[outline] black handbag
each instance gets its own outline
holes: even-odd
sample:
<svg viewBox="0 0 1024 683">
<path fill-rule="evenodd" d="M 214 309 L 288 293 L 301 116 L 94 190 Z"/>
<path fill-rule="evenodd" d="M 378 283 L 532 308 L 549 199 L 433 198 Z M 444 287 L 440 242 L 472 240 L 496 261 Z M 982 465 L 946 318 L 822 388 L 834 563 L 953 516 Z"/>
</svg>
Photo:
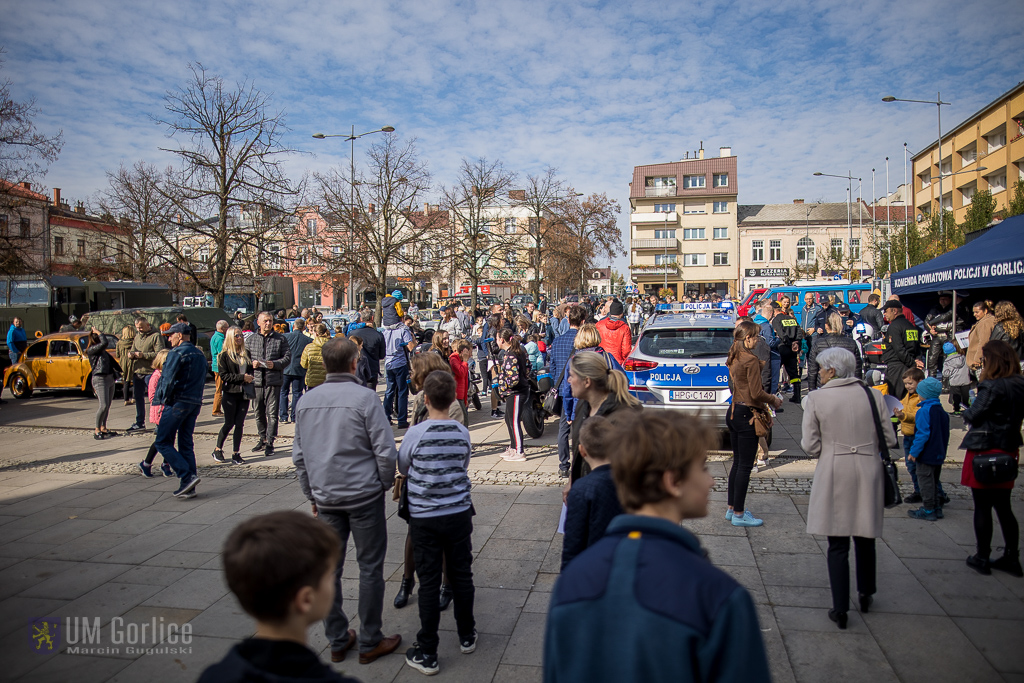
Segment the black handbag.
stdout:
<svg viewBox="0 0 1024 683">
<path fill-rule="evenodd" d="M 575 350 L 571 353 L 556 382 L 546 393 L 543 400 L 543 407 L 546 412 L 552 415 L 560 415 L 562 406 L 562 398 L 559 391 L 570 361 L 575 354 Z"/>
<path fill-rule="evenodd" d="M 409 521 L 410 517 L 409 509 L 408 488 L 408 477 L 404 475 L 396 475 L 395 486 L 398 490 L 398 506 L 397 515 L 404 520 Z"/>
<path fill-rule="evenodd" d="M 897 466 L 891 459 L 885 438 L 879 414 L 870 388 L 865 385 L 863 387 L 868 397 L 878 440 L 883 471 L 884 489 L 884 507 L 890 508 L 900 505 L 902 501 L 902 496 L 899 487 Z"/>
<path fill-rule="evenodd" d="M 992 453 L 994 454 L 975 455 L 972 462 L 972 469 L 974 477 L 979 483 L 985 486 L 1009 483 L 1015 480 L 1018 475 L 1018 460 L 1013 456 L 1006 453 Z"/>
</svg>

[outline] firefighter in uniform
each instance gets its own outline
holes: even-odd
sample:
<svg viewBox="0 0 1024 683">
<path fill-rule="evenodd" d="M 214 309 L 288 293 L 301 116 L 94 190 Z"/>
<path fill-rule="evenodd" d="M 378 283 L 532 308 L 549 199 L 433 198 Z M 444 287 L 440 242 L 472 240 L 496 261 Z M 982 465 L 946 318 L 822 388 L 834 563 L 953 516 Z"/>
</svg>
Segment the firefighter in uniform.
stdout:
<svg viewBox="0 0 1024 683">
<path fill-rule="evenodd" d="M 781 362 L 787 373 L 793 392 L 790 402 L 799 404 L 801 399 L 801 383 L 799 362 L 800 348 L 800 343 L 804 336 L 804 332 L 790 307 L 791 303 L 790 298 L 784 296 L 780 301 L 782 310 L 776 314 L 771 323 L 776 335 L 779 339 L 779 350 Z"/>
<path fill-rule="evenodd" d="M 893 300 L 886 303 L 883 312 L 883 316 L 888 325 L 883 341 L 883 351 L 881 359 L 886 365 L 885 376 L 889 394 L 901 400 L 906 391 L 902 380 L 903 374 L 917 364 L 920 353 L 920 331 L 903 316 L 903 305 L 898 301 Z"/>
</svg>

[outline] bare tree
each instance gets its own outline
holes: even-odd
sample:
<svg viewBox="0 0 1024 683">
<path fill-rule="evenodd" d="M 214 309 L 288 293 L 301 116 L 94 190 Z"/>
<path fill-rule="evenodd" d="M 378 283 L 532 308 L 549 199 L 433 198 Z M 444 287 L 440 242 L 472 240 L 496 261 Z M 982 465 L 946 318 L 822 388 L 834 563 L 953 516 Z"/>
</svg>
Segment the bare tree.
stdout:
<svg viewBox="0 0 1024 683">
<path fill-rule="evenodd" d="M 381 321 L 381 303 L 386 295 L 389 277 L 395 277 L 398 268 L 415 262 L 419 244 L 431 237 L 442 218 L 441 212 L 417 214 L 415 208 L 430 190 L 431 178 L 427 165 L 419 159 L 414 139 L 403 143 L 394 133 L 387 133 L 367 150 L 367 171 L 353 182 L 350 174 L 340 167 L 315 176 L 318 199 L 331 226 L 317 239 L 326 277 L 347 274 L 366 283 L 376 294 L 376 320 Z"/>
<path fill-rule="evenodd" d="M 565 268 L 572 268 L 573 275 L 578 275 L 578 292 L 583 293 L 586 289 L 586 271 L 597 261 L 605 262 L 625 253 L 622 247 L 622 232 L 617 223 L 621 208 L 617 201 L 608 198 L 605 193 L 593 193 L 581 202 L 575 192 L 570 189 L 569 194 L 556 206 L 552 237 L 549 241 L 549 256 L 565 264 Z"/>
<path fill-rule="evenodd" d="M 515 173 L 506 170 L 500 161 L 491 161 L 481 158 L 473 162 L 463 159 L 458 177 L 452 186 L 442 190 L 444 206 L 451 217 L 449 231 L 454 273 L 464 273 L 471 286 L 470 312 L 476 311 L 479 282 L 484 279 L 486 271 L 494 267 L 491 261 L 520 246 L 501 229 L 497 229 L 497 224 L 503 213 L 512 206 L 512 200 L 507 197 L 516 179 Z M 454 280 L 449 286 L 455 287 Z"/>
<path fill-rule="evenodd" d="M 530 214 L 528 230 L 532 241 L 530 256 L 530 265 L 534 269 L 533 290 L 534 301 L 539 299 L 544 261 L 544 251 L 547 247 L 549 238 L 553 231 L 554 223 L 551 219 L 552 208 L 564 199 L 565 189 L 563 182 L 557 177 L 557 169 L 549 167 L 541 174 L 527 176 L 526 185 L 522 198 L 517 201 L 519 205 L 529 209 Z"/>
<path fill-rule="evenodd" d="M 40 182 L 49 164 L 56 160 L 63 145 L 62 131 L 49 135 L 38 131 L 33 118 L 38 114 L 34 100 L 16 101 L 11 94 L 11 80 L 5 79 L 0 82 L 0 217 L 0 275 L 13 275 L 44 271 L 47 265 L 47 256 L 49 252 L 46 209 L 46 198 L 30 192 L 31 184 Z M 0 70 L 4 64 L 0 58 Z"/>
<path fill-rule="evenodd" d="M 189 65 L 192 76 L 187 85 L 165 97 L 166 117 L 158 120 L 180 142 L 177 147 L 163 150 L 175 154 L 181 162 L 180 168 L 169 174 L 163 192 L 181 218 L 174 230 L 158 233 L 176 268 L 202 288 L 213 294 L 215 306 L 223 306 L 225 291 L 235 264 L 265 230 L 274 228 L 261 221 L 229 220 L 232 207 L 258 206 L 283 222 L 292 220 L 292 207 L 301 192 L 284 174 L 283 158 L 296 151 L 283 146 L 282 139 L 287 130 L 282 113 L 270 111 L 270 97 L 248 82 L 237 83 L 233 89 L 219 77 L 210 75 L 201 64 Z M 205 250 L 209 257 L 205 261 L 193 258 L 194 250 Z"/>
</svg>

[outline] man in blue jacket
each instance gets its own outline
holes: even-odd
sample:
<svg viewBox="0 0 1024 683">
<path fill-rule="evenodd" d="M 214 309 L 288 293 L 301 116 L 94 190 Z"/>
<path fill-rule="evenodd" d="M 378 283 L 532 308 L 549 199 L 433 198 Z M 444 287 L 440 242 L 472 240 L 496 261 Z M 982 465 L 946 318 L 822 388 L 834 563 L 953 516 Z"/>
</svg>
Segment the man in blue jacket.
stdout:
<svg viewBox="0 0 1024 683">
<path fill-rule="evenodd" d="M 778 389 L 778 384 L 781 367 L 781 355 L 779 349 L 779 339 L 773 327 L 771 322 L 775 314 L 775 310 L 771 302 L 767 302 L 762 305 L 760 313 L 752 318 L 761 328 L 761 335 L 768 344 L 770 351 L 770 375 L 769 386 L 764 388 L 769 393 L 775 393 Z"/>
<path fill-rule="evenodd" d="M 23 320 L 19 317 L 14 317 L 7 334 L 6 341 L 12 366 L 18 363 L 20 355 L 27 347 L 27 335 L 23 326 Z"/>
<path fill-rule="evenodd" d="M 643 681 L 647 683 L 691 681 L 761 683 L 771 679 L 755 606 L 748 592 L 733 578 L 710 563 L 696 536 L 679 525 L 683 519 L 706 516 L 713 479 L 706 469 L 707 450 L 717 443 L 717 434 L 701 420 L 679 420 L 662 410 L 613 416 L 614 433 L 609 440 L 609 451 L 616 454 L 612 461 L 612 475 L 626 514 L 613 518 L 602 539 L 582 552 L 564 569 L 554 588 L 549 608 L 544 647 L 544 683 Z"/>
<path fill-rule="evenodd" d="M 296 405 L 304 390 L 306 370 L 301 365 L 302 352 L 307 345 L 312 343 L 312 339 L 305 334 L 306 322 L 304 318 L 299 318 L 294 321 L 292 331 L 284 335 L 290 352 L 290 363 L 283 368 L 283 382 L 280 389 L 279 400 L 279 423 L 289 423 L 289 390 L 291 390 L 291 408 L 290 421 L 294 423 Z"/>
<path fill-rule="evenodd" d="M 157 430 L 154 445 L 156 449 L 179 477 L 180 485 L 173 495 L 182 498 L 195 498 L 197 484 L 201 481 L 198 477 L 193 438 L 196 421 L 201 409 L 207 366 L 205 354 L 189 341 L 190 329 L 187 323 L 178 322 L 169 329 L 169 340 L 172 347 L 165 360 L 161 376 L 154 395 L 153 404 L 165 406 Z"/>
<path fill-rule="evenodd" d="M 568 308 L 565 318 L 569 326 L 568 330 L 553 341 L 551 347 L 551 373 L 553 381 L 557 382 L 560 377 L 562 378 L 557 391 L 562 400 L 562 406 L 559 423 L 558 440 L 559 472 L 561 478 L 568 478 L 571 458 L 570 441 L 571 423 L 573 416 L 574 401 L 569 386 L 566 368 L 574 350 L 575 336 L 585 320 L 585 312 L 579 305 Z"/>
</svg>

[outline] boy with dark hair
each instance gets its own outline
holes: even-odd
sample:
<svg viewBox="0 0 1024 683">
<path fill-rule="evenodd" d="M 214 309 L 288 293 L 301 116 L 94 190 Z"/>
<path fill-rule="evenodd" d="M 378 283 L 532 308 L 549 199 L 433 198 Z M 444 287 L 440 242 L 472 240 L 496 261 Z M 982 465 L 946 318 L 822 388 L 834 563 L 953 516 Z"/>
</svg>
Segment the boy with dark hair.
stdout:
<svg viewBox="0 0 1024 683">
<path fill-rule="evenodd" d="M 611 521 L 604 537 L 568 564 L 554 587 L 548 614 L 544 650 L 544 680 L 548 683 L 579 680 L 593 683 L 629 681 L 740 681 L 758 683 L 771 679 L 754 602 L 746 590 L 731 577 L 710 563 L 695 536 L 680 525 L 683 519 L 706 517 L 712 480 L 706 466 L 707 450 L 717 446 L 717 435 L 701 420 L 679 420 L 659 410 L 612 416 L 613 433 L 609 443 L 613 480 L 626 513 Z"/>
<path fill-rule="evenodd" d="M 580 438 L 580 453 L 592 469 L 589 476 L 576 480 L 568 494 L 561 563 L 562 570 L 580 553 L 600 540 L 612 519 L 624 512 L 617 496 L 608 457 L 608 443 L 612 433 L 612 426 L 608 419 L 600 415 L 589 418 L 581 429 Z"/>
<path fill-rule="evenodd" d="M 449 372 L 433 371 L 423 382 L 423 393 L 428 412 L 427 419 L 411 427 L 404 437 L 398 456 L 398 470 L 406 476 L 410 530 L 416 569 L 421 583 L 418 598 L 421 625 L 415 644 L 407 651 L 406 663 L 424 674 L 433 675 L 439 671 L 437 656 L 442 568 L 444 564 L 453 594 L 455 618 L 461 652 L 467 654 L 475 651 L 477 635 L 473 610 L 475 591 L 472 576 L 472 517 L 474 513 L 470 496 L 471 484 L 467 471 L 472 449 L 470 435 L 466 427 L 448 417 L 448 410 L 455 398 L 456 388 L 454 377 Z"/>
<path fill-rule="evenodd" d="M 279 511 L 253 518 L 238 525 L 225 541 L 222 558 L 227 584 L 245 611 L 258 622 L 255 635 L 234 646 L 221 661 L 208 667 L 199 678 L 199 683 L 231 683 L 245 681 L 291 681 L 306 680 L 327 683 L 356 683 L 354 679 L 342 676 L 320 661 L 317 654 L 307 646 L 308 627 L 326 617 L 337 589 L 334 578 L 341 548 L 336 534 L 322 522 L 295 511 Z"/>
</svg>

